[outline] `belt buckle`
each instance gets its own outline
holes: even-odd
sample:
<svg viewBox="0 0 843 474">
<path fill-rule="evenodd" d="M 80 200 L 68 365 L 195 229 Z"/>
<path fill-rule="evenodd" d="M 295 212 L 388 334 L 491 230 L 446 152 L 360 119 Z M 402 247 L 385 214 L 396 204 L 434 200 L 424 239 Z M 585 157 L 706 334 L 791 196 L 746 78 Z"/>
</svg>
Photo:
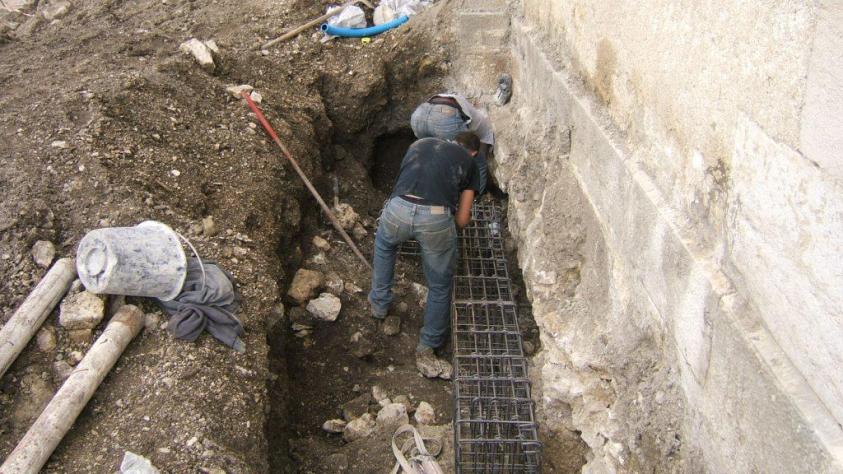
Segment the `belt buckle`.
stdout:
<svg viewBox="0 0 843 474">
<path fill-rule="evenodd" d="M 445 214 L 445 207 L 443 206 L 431 206 L 430 209 L 430 213 L 433 215 L 440 215 Z"/>
</svg>

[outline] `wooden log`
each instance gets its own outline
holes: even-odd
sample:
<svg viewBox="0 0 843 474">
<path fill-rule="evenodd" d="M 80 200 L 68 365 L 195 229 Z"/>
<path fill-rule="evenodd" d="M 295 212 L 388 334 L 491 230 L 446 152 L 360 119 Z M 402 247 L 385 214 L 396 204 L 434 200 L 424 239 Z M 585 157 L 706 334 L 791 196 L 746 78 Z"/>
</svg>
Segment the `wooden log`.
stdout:
<svg viewBox="0 0 843 474">
<path fill-rule="evenodd" d="M 309 21 L 302 25 L 286 32 L 280 36 L 262 45 L 260 49 L 267 49 L 280 42 L 285 41 L 298 35 L 308 29 L 321 24 L 330 18 L 343 12 L 348 7 L 358 3 L 362 3 L 371 8 L 375 8 L 368 0 L 355 0 L 334 8 L 330 10 L 325 14 Z"/>
<path fill-rule="evenodd" d="M 9 474 L 28 473 L 35 474 L 39 472 L 59 443 L 71 427 L 100 384 L 128 345 L 141 330 L 144 323 L 144 313 L 134 305 L 126 305 L 121 308 L 108 324 L 105 330 L 71 374 L 14 450 L 0 467 L 0 472 Z"/>
<path fill-rule="evenodd" d="M 0 377 L 2 377 L 61 299 L 69 288 L 76 276 L 76 268 L 73 259 L 64 258 L 57 261 L 0 331 Z"/>
</svg>

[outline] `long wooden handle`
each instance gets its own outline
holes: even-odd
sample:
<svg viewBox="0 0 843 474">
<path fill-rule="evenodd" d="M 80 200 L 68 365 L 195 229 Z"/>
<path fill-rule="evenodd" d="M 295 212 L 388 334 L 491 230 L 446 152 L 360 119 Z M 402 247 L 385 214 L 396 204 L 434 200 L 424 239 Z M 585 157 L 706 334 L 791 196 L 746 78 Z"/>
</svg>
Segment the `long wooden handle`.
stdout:
<svg viewBox="0 0 843 474">
<path fill-rule="evenodd" d="M 14 450 L 0 467 L 1 473 L 30 474 L 37 474 L 73 424 L 98 387 L 129 344 L 142 329 L 144 321 L 144 313 L 136 306 L 124 305 L 111 320 L 105 330 L 62 386 Z"/>
<path fill-rule="evenodd" d="M 372 266 L 358 248 L 351 238 L 345 231 L 338 221 L 336 217 L 327 205 L 298 164 L 281 141 L 257 105 L 252 100 L 250 96 L 247 92 L 243 91 L 241 95 L 246 101 L 251 110 L 255 113 L 256 117 L 270 137 L 281 150 L 283 154 L 291 164 L 310 192 L 317 201 L 336 229 L 365 266 L 371 271 Z"/>
<path fill-rule="evenodd" d="M 74 261 L 69 258 L 64 258 L 57 261 L 0 331 L 0 377 L 2 377 L 67 291 L 76 276 L 76 269 Z"/>
</svg>

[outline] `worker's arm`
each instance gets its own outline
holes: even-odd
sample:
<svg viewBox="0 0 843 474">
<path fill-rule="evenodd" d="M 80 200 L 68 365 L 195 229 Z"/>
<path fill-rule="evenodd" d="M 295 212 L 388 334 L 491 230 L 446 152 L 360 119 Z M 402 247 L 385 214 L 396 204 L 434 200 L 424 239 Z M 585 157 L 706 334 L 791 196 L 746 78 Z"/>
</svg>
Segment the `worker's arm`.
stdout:
<svg viewBox="0 0 843 474">
<path fill-rule="evenodd" d="M 468 189 L 461 192 L 458 209 L 456 213 L 455 220 L 456 227 L 460 229 L 464 228 L 470 221 L 471 215 L 471 209 L 474 197 L 474 190 Z"/>
</svg>

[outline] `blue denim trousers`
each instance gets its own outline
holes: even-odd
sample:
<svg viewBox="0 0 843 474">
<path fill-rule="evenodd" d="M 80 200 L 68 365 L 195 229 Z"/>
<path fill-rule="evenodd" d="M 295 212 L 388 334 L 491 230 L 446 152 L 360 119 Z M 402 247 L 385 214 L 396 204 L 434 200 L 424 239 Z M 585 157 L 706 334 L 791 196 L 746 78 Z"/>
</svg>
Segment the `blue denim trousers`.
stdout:
<svg viewBox="0 0 843 474">
<path fill-rule="evenodd" d="M 413 131 L 417 138 L 422 138 L 433 137 L 445 140 L 452 140 L 460 133 L 468 130 L 468 126 L 462 118 L 458 110 L 451 106 L 438 104 L 423 103 L 412 113 L 410 123 Z"/>
<path fill-rule="evenodd" d="M 394 267 L 398 248 L 403 242 L 413 238 L 420 243 L 424 273 L 429 290 L 419 344 L 436 349 L 445 343 L 449 333 L 451 290 L 457 254 L 457 234 L 452 214 L 448 207 L 419 205 L 408 202 L 396 196 L 388 201 L 381 215 L 375 238 L 372 285 L 369 298 L 375 318 L 385 317 L 393 300 Z"/>
</svg>

